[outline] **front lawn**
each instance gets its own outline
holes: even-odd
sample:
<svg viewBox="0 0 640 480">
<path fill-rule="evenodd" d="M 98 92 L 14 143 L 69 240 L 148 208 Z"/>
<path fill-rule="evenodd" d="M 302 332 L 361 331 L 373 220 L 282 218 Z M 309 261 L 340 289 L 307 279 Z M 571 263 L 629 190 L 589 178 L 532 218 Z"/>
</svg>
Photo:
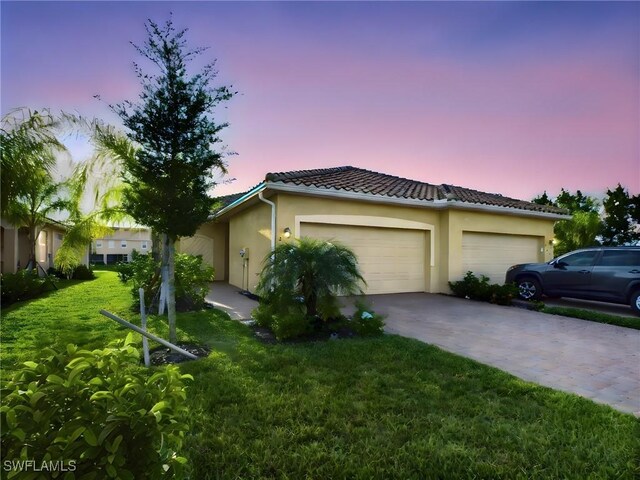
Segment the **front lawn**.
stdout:
<svg viewBox="0 0 640 480">
<path fill-rule="evenodd" d="M 340 340 L 308 344 L 264 345 L 253 338 L 250 329 L 215 310 L 178 315 L 178 338 L 209 344 L 213 352 L 208 358 L 183 364 L 180 369 L 196 378 L 187 391 L 191 427 L 184 447 L 194 479 L 238 478 L 634 478 L 639 472 L 640 433 L 638 419 L 582 398 L 528 383 L 498 370 L 415 341 L 391 335 L 375 339 Z M 98 280 L 79 283 L 3 311 L 2 340 L 2 364 L 6 370 L 17 362 L 34 358 L 44 346 L 73 342 L 89 348 L 101 347 L 112 338 L 123 338 L 127 331 L 97 313 L 102 307 L 135 322 L 137 315 L 129 311 L 132 297 L 113 272 L 98 272 Z M 162 319 L 150 318 L 151 329 L 165 337 L 168 329 Z"/>
</svg>

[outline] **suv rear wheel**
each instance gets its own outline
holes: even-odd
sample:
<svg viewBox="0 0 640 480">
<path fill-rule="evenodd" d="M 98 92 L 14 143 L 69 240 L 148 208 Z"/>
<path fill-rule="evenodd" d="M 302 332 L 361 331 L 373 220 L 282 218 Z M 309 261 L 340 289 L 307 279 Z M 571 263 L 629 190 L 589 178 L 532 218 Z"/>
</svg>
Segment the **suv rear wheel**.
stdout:
<svg viewBox="0 0 640 480">
<path fill-rule="evenodd" d="M 518 288 L 520 298 L 527 300 L 537 300 L 541 298 L 542 294 L 542 289 L 540 283 L 535 278 L 531 277 L 524 277 L 517 280 L 516 284 Z"/>
<path fill-rule="evenodd" d="M 640 315 L 640 290 L 636 290 L 632 295 L 630 305 L 632 309 L 636 315 Z"/>
</svg>

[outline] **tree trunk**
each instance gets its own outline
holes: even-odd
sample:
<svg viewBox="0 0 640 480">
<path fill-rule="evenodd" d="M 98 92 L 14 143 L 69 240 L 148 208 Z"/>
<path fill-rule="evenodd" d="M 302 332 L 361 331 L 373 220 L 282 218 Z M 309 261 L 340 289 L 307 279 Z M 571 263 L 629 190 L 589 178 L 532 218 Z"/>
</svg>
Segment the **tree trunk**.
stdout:
<svg viewBox="0 0 640 480">
<path fill-rule="evenodd" d="M 162 234 L 163 253 L 162 258 L 162 268 L 167 270 L 168 274 L 164 280 L 166 283 L 167 307 L 169 330 L 169 341 L 172 343 L 176 343 L 177 339 L 176 326 L 176 310 L 175 287 L 175 241 L 166 234 Z"/>
<path fill-rule="evenodd" d="M 32 270 L 37 268 L 36 261 L 36 255 L 37 233 L 37 227 L 34 225 L 29 227 L 28 237 L 29 241 L 29 256 L 27 264 L 25 268 L 28 270 Z"/>
</svg>

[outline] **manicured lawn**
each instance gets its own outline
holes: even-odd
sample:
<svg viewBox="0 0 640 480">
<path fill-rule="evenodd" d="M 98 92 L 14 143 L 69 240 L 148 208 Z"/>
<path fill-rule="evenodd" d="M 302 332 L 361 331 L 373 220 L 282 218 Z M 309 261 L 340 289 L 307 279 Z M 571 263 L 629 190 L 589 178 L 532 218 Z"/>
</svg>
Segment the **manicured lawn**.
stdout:
<svg viewBox="0 0 640 480">
<path fill-rule="evenodd" d="M 246 326 L 229 320 L 224 313 L 211 310 L 178 316 L 178 336 L 183 340 L 190 339 L 209 344 L 214 351 L 208 358 L 183 364 L 181 369 L 196 379 L 188 388 L 191 427 L 185 449 L 194 479 L 223 478 L 570 478 L 632 478 L 639 473 L 640 433 L 638 419 L 582 398 L 524 382 L 508 374 L 412 340 L 394 336 L 363 340 L 345 340 L 293 345 L 265 345 L 254 339 Z M 3 311 L 2 340 L 3 368 L 34 357 L 43 346 L 71 342 L 98 348 L 111 338 L 125 336 L 126 331 L 96 312 L 101 307 L 133 320 L 138 317 L 127 309 L 131 302 L 129 293 L 112 272 L 103 272 L 96 281 L 80 283 Z M 166 326 L 160 319 L 151 318 L 151 328 L 166 337 Z"/>
<path fill-rule="evenodd" d="M 640 317 L 626 317 L 598 312 L 575 308 L 550 306 L 545 306 L 541 311 L 544 313 L 582 319 L 595 322 L 620 326 L 640 330 Z"/>
</svg>

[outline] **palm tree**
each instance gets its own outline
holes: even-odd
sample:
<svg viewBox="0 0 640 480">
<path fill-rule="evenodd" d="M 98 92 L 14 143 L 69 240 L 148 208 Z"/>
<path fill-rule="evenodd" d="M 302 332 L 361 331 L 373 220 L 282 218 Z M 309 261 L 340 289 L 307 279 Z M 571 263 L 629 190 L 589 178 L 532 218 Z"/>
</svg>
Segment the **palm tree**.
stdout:
<svg viewBox="0 0 640 480">
<path fill-rule="evenodd" d="M 325 320 L 338 312 L 336 296 L 341 295 L 363 294 L 361 286 L 366 284 L 359 270 L 356 256 L 350 249 L 340 244 L 304 237 L 292 243 L 278 245 L 273 252 L 266 257 L 258 286 L 258 293 L 269 301 L 302 302 L 306 308 L 307 315 L 311 317 L 319 316 Z"/>
<path fill-rule="evenodd" d="M 97 120 L 88 120 L 82 117 L 64 114 L 65 121 L 89 137 L 94 147 L 94 154 L 92 158 L 78 164 L 65 184 L 68 196 L 68 229 L 54 260 L 56 267 L 69 274 L 81 262 L 85 251 L 91 240 L 111 233 L 113 229 L 107 226 L 115 222 L 130 220 L 121 207 L 122 184 L 121 175 L 125 159 L 135 156 L 136 147 L 127 137 L 112 126 L 104 124 Z M 87 212 L 80 207 L 87 193 L 91 195 L 92 208 Z"/>
<path fill-rule="evenodd" d="M 42 172 L 50 173 L 56 162 L 56 153 L 67 151 L 58 140 L 56 134 L 60 125 L 60 120 L 54 116 L 46 109 L 41 112 L 24 109 L 17 109 L 10 112 L 2 118 L 0 130 L 1 188 L 1 211 L 2 215 L 7 213 L 11 205 L 19 196 L 30 193 L 26 191 L 34 186 L 28 182 L 34 175 L 40 176 L 39 180 L 43 180 Z"/>
<path fill-rule="evenodd" d="M 55 182 L 49 173 L 43 168 L 39 168 L 31 173 L 29 177 L 22 180 L 20 186 L 21 193 L 7 206 L 6 217 L 15 227 L 26 227 L 28 231 L 29 247 L 29 255 L 26 269 L 33 269 L 37 267 L 36 260 L 36 247 L 37 239 L 42 229 L 49 221 L 50 215 L 54 212 L 67 208 L 67 202 L 60 198 L 61 184 Z"/>
</svg>

